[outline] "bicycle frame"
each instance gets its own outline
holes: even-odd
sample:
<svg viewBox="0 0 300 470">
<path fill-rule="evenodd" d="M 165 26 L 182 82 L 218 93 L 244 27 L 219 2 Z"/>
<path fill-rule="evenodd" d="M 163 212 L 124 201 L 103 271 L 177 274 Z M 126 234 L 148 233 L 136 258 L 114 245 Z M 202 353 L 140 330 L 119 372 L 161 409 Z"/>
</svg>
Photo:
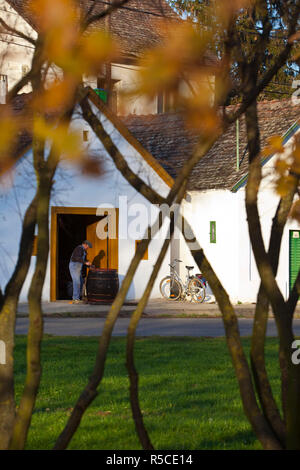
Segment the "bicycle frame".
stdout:
<svg viewBox="0 0 300 470">
<path fill-rule="evenodd" d="M 170 277 L 176 279 L 180 284 L 182 289 L 182 293 L 184 297 L 188 295 L 189 295 L 188 285 L 190 280 L 195 276 L 190 276 L 188 268 L 187 271 L 186 278 L 185 283 L 184 283 L 179 275 L 176 270 L 175 265 L 171 264 L 169 264 L 169 265 L 171 269 Z M 174 260 L 175 262 L 178 260 Z"/>
</svg>

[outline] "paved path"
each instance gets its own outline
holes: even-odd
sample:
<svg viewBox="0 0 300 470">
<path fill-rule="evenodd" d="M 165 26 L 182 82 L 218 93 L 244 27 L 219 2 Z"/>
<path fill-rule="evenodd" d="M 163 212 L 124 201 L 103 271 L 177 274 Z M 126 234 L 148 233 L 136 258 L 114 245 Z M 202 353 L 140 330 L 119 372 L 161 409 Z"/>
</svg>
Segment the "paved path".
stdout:
<svg viewBox="0 0 300 470">
<path fill-rule="evenodd" d="M 181 318 L 143 318 L 140 322 L 137 332 L 137 336 L 150 336 L 154 335 L 167 336 L 190 336 L 199 337 L 203 336 L 214 337 L 219 337 L 224 336 L 224 330 L 222 320 L 218 318 L 189 318 L 185 319 Z M 100 336 L 105 320 L 104 318 L 51 318 L 47 317 L 45 320 L 45 333 L 60 336 Z M 116 323 L 113 334 L 115 336 L 126 336 L 129 322 L 129 318 L 119 318 Z M 249 336 L 252 331 L 253 319 L 241 318 L 239 322 L 240 331 L 242 336 Z M 16 334 L 26 334 L 28 326 L 28 318 L 17 318 Z M 269 319 L 267 336 L 276 336 L 277 334 L 274 319 Z M 300 336 L 300 319 L 294 320 L 294 332 L 296 336 Z"/>
<path fill-rule="evenodd" d="M 155 316 L 163 314 L 171 315 L 178 314 L 194 314 L 194 313 L 205 316 L 221 316 L 217 303 L 209 303 L 209 299 L 201 304 L 197 304 L 181 301 L 172 302 L 161 299 L 150 299 L 144 311 L 148 315 Z M 81 303 L 83 304 L 73 305 L 68 302 L 70 301 L 58 301 L 54 302 L 43 302 L 43 311 L 48 316 L 54 314 L 66 314 L 70 313 L 74 316 L 83 314 L 88 316 L 96 313 L 106 315 L 110 307 L 109 305 L 92 305 Z M 248 304 L 234 305 L 237 315 L 241 316 L 252 317 L 255 310 L 255 304 Z M 133 301 L 131 302 L 127 302 L 122 308 L 121 312 L 125 314 L 132 312 L 137 304 L 138 303 Z M 28 303 L 20 303 L 18 306 L 18 314 L 23 316 L 28 314 Z M 296 315 L 300 317 L 300 303 L 296 309 Z"/>
</svg>

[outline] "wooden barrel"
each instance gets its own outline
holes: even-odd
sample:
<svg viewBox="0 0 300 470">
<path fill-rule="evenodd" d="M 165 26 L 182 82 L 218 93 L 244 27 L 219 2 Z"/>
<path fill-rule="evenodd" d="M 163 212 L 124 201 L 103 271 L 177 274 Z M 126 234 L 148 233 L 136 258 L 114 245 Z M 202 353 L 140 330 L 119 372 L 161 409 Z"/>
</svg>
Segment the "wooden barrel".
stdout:
<svg viewBox="0 0 300 470">
<path fill-rule="evenodd" d="M 87 299 L 88 303 L 96 304 L 99 303 L 112 303 L 116 296 L 118 292 L 119 288 L 119 282 L 118 273 L 116 269 L 105 269 L 91 268 L 88 274 L 86 287 L 87 295 Z"/>
</svg>

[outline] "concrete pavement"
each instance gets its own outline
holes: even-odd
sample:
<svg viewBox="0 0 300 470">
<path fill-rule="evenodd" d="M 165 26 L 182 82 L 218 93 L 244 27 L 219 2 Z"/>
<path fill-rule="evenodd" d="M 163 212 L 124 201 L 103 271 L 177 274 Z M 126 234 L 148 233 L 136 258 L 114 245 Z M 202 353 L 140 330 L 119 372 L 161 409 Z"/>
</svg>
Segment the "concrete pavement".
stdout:
<svg viewBox="0 0 300 470">
<path fill-rule="evenodd" d="M 168 336 L 204 336 L 215 337 L 224 336 L 224 330 L 220 312 L 216 303 L 193 304 L 186 302 L 169 302 L 162 299 L 151 299 L 145 309 L 137 331 L 137 336 L 149 336 L 153 335 Z M 44 302 L 43 306 L 45 326 L 45 333 L 60 336 L 100 336 L 110 305 L 93 305 L 83 304 L 73 305 L 66 301 L 58 301 L 56 302 Z M 239 320 L 240 331 L 242 336 L 248 336 L 252 333 L 253 317 L 256 304 L 240 304 L 234 306 Z M 113 336 L 126 336 L 130 317 L 138 302 L 131 301 L 124 304 L 114 329 Z M 17 334 L 26 334 L 28 326 L 28 303 L 19 304 L 16 330 Z M 300 305 L 297 305 L 294 323 L 296 336 L 300 335 Z M 270 316 L 267 335 L 272 336 L 277 335 L 274 319 Z M 201 317 L 177 318 L 181 315 L 196 315 Z"/>
<path fill-rule="evenodd" d="M 222 320 L 219 318 L 142 318 L 137 330 L 137 336 L 151 336 L 155 335 L 164 336 L 221 337 L 225 335 Z M 100 336 L 106 318 L 66 318 L 46 317 L 44 324 L 44 333 L 58 336 Z M 130 318 L 118 318 L 113 332 L 113 336 L 126 336 Z M 252 333 L 253 319 L 245 318 L 238 319 L 241 336 L 248 336 Z M 16 331 L 17 334 L 26 334 L 28 326 L 28 317 L 17 318 Z M 267 336 L 276 336 L 277 334 L 274 319 L 270 319 L 268 323 Z M 300 336 L 300 319 L 294 319 L 294 332 L 296 336 Z"/>
<path fill-rule="evenodd" d="M 201 304 L 197 304 L 181 301 L 172 302 L 165 300 L 161 299 L 150 299 L 143 313 L 148 316 L 175 315 L 179 315 L 184 314 L 191 315 L 195 314 L 205 316 L 216 317 L 220 317 L 221 315 L 217 304 L 205 302 Z M 74 305 L 67 301 L 58 301 L 54 302 L 43 302 L 43 311 L 46 316 L 55 315 L 63 315 L 72 314 L 72 316 L 96 316 L 106 316 L 110 307 L 109 305 L 95 305 L 83 304 Z M 255 309 L 255 304 L 240 304 L 235 306 L 237 316 L 252 317 Z M 137 304 L 136 300 L 131 302 L 126 302 L 121 311 L 122 316 L 127 316 L 131 314 Z M 20 303 L 18 307 L 18 312 L 19 316 L 28 315 L 28 303 Z M 300 316 L 300 306 L 296 308 Z"/>
</svg>

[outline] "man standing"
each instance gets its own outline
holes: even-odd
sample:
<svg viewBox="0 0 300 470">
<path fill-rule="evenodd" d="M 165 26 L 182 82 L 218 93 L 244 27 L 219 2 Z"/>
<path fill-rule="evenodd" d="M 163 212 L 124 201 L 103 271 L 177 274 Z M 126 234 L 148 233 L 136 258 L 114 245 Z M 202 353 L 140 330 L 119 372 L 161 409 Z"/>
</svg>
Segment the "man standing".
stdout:
<svg viewBox="0 0 300 470">
<path fill-rule="evenodd" d="M 92 244 L 86 239 L 82 244 L 77 246 L 74 250 L 71 256 L 69 266 L 69 270 L 72 278 L 73 286 L 73 304 L 78 304 L 80 301 L 80 296 L 83 283 L 82 274 L 82 269 L 83 265 L 91 266 L 90 262 L 86 260 L 87 252 L 89 248 L 92 248 Z"/>
</svg>

